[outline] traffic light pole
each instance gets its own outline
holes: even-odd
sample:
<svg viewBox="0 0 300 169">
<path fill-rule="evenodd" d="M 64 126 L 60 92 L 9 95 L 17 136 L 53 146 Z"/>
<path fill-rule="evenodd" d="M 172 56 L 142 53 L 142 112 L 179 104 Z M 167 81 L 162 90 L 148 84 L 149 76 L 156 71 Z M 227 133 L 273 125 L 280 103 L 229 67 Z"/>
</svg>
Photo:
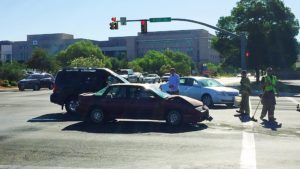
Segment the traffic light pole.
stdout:
<svg viewBox="0 0 300 169">
<path fill-rule="evenodd" d="M 130 20 L 126 20 L 126 22 L 141 22 L 139 21 L 162 22 L 178 21 L 182 21 L 194 23 L 202 25 L 218 31 L 221 32 L 228 34 L 231 36 L 238 37 L 240 38 L 240 45 L 241 63 L 241 68 L 242 70 L 246 70 L 247 69 L 246 60 L 246 55 L 245 57 L 247 43 L 246 34 L 245 32 L 240 33 L 239 35 L 231 32 L 214 26 L 201 22 L 189 19 L 176 18 L 172 18 L 168 17 L 166 18 L 158 18 L 142 19 Z M 119 22 L 121 21 L 117 21 L 115 22 Z M 157 21 L 154 21 L 155 20 Z"/>
<path fill-rule="evenodd" d="M 188 19 L 176 18 L 171 18 L 172 21 L 182 21 L 194 23 L 202 25 L 218 31 L 221 32 L 228 34 L 232 36 L 239 37 L 240 39 L 240 45 L 241 63 L 241 68 L 242 70 L 246 70 L 247 69 L 246 60 L 246 55 L 245 57 L 247 43 L 246 36 L 245 32 L 240 33 L 240 35 L 235 34 L 231 32 L 214 26 L 201 22 L 193 20 Z"/>
</svg>

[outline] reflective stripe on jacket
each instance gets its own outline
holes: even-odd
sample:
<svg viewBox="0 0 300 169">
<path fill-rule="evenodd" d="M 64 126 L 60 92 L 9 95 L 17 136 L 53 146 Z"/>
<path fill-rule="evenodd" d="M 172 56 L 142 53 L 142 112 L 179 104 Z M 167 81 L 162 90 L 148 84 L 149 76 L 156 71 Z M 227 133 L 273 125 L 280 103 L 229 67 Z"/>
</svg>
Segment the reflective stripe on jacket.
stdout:
<svg viewBox="0 0 300 169">
<path fill-rule="evenodd" d="M 264 79 L 264 91 L 274 91 L 272 92 L 276 93 L 276 86 L 277 80 L 276 76 L 272 76 L 274 75 L 270 76 L 265 76 Z"/>
</svg>

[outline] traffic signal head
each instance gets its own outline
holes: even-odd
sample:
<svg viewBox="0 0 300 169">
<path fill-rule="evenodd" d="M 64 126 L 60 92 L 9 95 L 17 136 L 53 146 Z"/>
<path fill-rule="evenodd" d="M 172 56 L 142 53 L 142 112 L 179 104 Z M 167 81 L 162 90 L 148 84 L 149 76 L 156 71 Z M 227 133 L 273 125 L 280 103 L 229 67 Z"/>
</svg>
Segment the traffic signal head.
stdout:
<svg viewBox="0 0 300 169">
<path fill-rule="evenodd" d="M 141 20 L 141 32 L 142 34 L 147 33 L 147 20 Z"/>
<path fill-rule="evenodd" d="M 118 22 L 111 22 L 110 24 L 110 28 L 111 30 L 115 30 L 118 29 Z"/>
<path fill-rule="evenodd" d="M 250 52 L 248 51 L 246 51 L 245 56 L 248 57 L 250 56 Z"/>
</svg>

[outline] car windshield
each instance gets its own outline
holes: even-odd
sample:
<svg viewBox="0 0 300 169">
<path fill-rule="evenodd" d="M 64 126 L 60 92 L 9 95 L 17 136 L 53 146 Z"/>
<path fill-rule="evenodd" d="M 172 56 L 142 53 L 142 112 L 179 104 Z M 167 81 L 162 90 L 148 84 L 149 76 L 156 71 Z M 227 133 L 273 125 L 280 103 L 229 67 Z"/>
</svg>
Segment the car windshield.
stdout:
<svg viewBox="0 0 300 169">
<path fill-rule="evenodd" d="M 170 73 L 166 73 L 162 76 L 170 76 Z"/>
<path fill-rule="evenodd" d="M 125 71 L 119 71 L 118 74 L 123 75 L 127 75 L 128 73 L 128 71 L 127 71 L 123 70 Z"/>
<path fill-rule="evenodd" d="M 41 75 L 30 75 L 26 78 L 29 79 L 37 79 L 41 78 Z"/>
<path fill-rule="evenodd" d="M 166 93 L 155 87 L 148 87 L 149 90 L 151 90 L 159 96 L 163 98 L 166 98 L 170 96 L 168 93 Z"/>
<path fill-rule="evenodd" d="M 100 90 L 93 95 L 97 96 L 102 96 L 108 87 L 107 85 L 106 87 Z"/>
<path fill-rule="evenodd" d="M 151 74 L 147 75 L 147 77 L 156 77 L 156 75 L 154 74 Z"/>
<path fill-rule="evenodd" d="M 203 80 L 198 80 L 199 83 L 204 87 L 222 87 L 225 85 L 223 85 L 219 82 L 213 79 L 201 79 Z"/>
</svg>

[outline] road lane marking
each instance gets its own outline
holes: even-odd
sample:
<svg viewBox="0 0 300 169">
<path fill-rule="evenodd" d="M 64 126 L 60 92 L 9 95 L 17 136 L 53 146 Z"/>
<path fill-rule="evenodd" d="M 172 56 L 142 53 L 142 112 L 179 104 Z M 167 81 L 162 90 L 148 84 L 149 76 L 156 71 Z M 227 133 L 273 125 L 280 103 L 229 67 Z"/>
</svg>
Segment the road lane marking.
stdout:
<svg viewBox="0 0 300 169">
<path fill-rule="evenodd" d="M 256 157 L 255 142 L 254 135 L 255 134 L 244 131 L 243 130 L 242 147 L 240 161 L 240 168 L 243 169 L 256 169 Z M 249 99 L 250 117 L 254 116 L 253 115 L 251 103 L 250 97 Z M 253 123 L 254 122 L 250 121 L 246 123 L 243 123 L 243 126 L 249 126 L 253 127 Z"/>
<path fill-rule="evenodd" d="M 47 166 L 31 166 L 15 165 L 0 165 L 0 169 L 21 169 L 19 168 L 26 169 L 97 169 L 95 168 L 84 168 L 68 167 L 63 167 L 53 166 L 55 167 Z"/>
</svg>

